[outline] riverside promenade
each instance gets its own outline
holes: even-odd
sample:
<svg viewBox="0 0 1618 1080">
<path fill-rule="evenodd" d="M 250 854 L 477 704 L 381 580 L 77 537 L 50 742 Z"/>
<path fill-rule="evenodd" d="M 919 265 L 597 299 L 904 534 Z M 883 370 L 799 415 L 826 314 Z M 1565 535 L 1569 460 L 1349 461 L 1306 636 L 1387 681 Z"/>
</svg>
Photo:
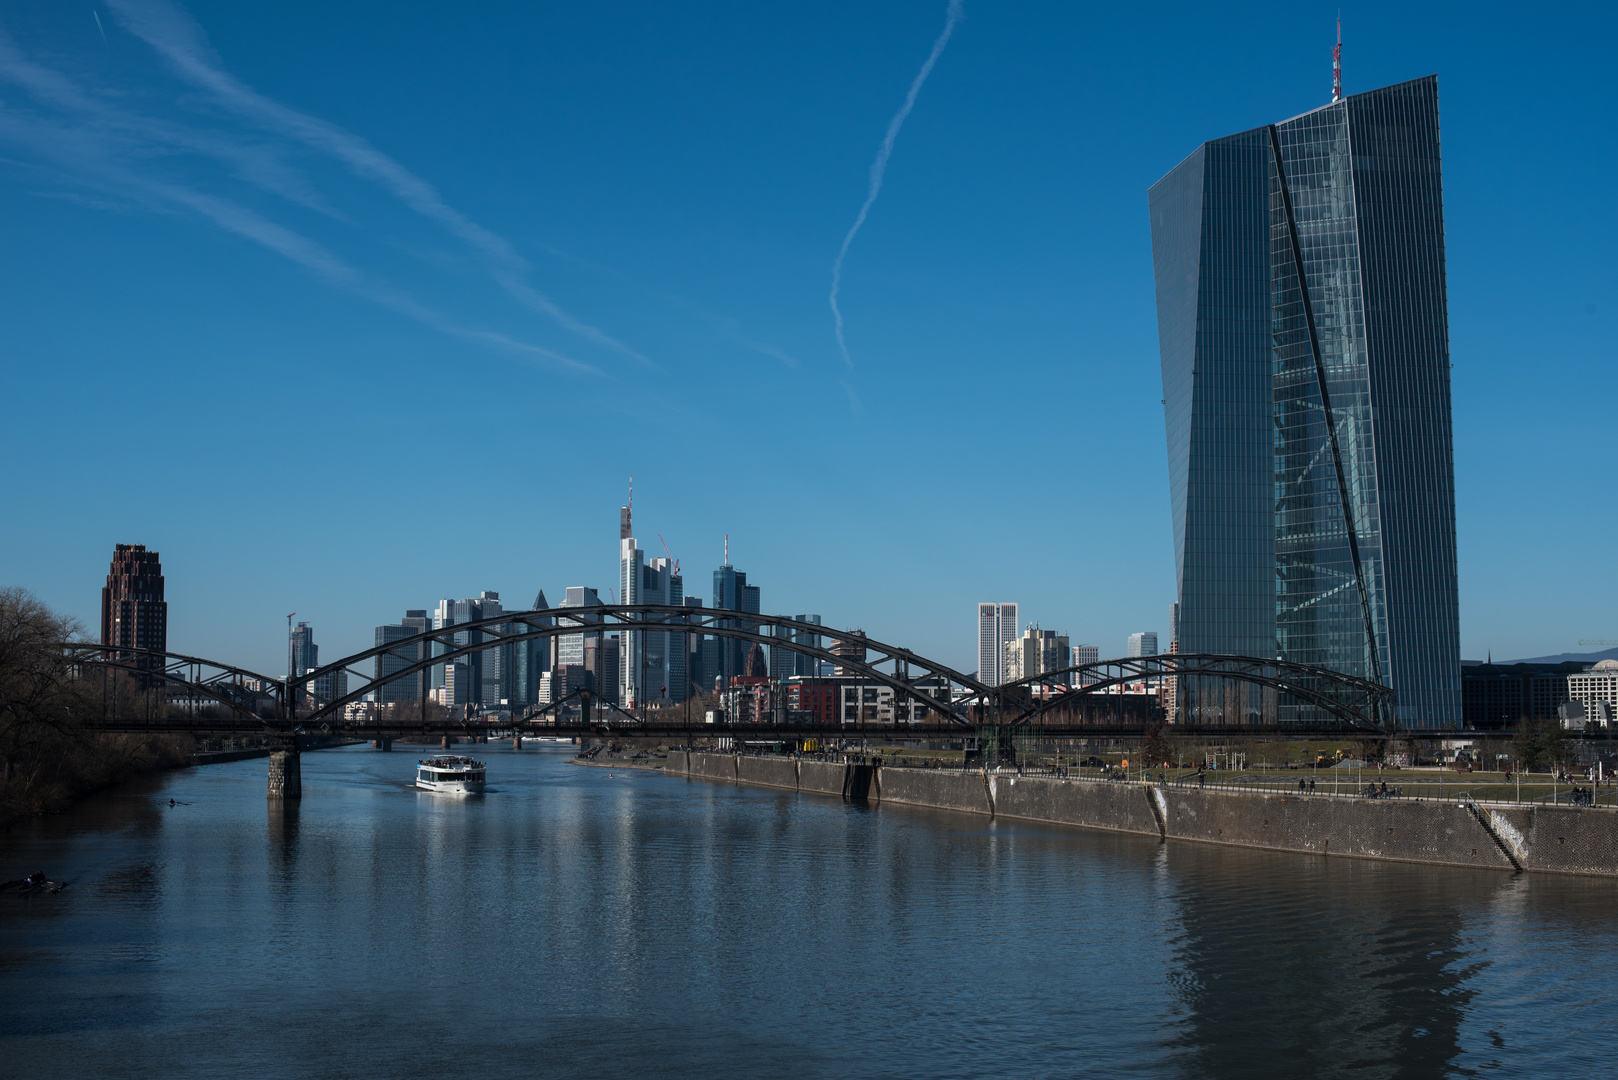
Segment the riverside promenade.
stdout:
<svg viewBox="0 0 1618 1080">
<path fill-rule="evenodd" d="M 1496 869 L 1506 871 L 1618 877 L 1618 809 L 1477 802 L 1463 795 L 1453 799 L 1383 800 L 1348 794 L 1233 791 L 1148 782 L 1024 775 L 1011 771 L 927 769 L 800 757 L 671 750 L 664 771 L 694 779 L 735 782 L 880 803 L 910 805 L 1197 842 L 1329 856 Z"/>
</svg>

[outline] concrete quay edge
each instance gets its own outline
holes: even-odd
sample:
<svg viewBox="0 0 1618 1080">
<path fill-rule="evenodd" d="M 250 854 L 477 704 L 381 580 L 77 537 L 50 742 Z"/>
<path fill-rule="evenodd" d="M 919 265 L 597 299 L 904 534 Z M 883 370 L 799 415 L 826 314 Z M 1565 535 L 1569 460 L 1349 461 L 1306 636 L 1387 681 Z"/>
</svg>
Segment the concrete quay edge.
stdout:
<svg viewBox="0 0 1618 1080">
<path fill-rule="evenodd" d="M 871 801 L 908 805 L 1171 839 L 1293 853 L 1499 870 L 1618 878 L 1618 813 L 1569 807 L 1476 805 L 1434 800 L 1413 801 L 1190 788 L 1150 783 L 1065 779 L 972 771 L 893 768 L 799 758 L 671 750 L 663 770 L 670 775 Z"/>
</svg>

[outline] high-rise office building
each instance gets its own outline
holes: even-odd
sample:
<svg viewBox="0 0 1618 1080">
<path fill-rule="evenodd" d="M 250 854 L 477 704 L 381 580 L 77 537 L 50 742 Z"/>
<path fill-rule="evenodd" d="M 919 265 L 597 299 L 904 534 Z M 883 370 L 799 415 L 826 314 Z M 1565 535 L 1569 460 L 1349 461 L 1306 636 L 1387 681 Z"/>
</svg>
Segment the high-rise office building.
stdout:
<svg viewBox="0 0 1618 1080">
<path fill-rule="evenodd" d="M 540 682 L 539 700 L 543 705 L 565 700 L 583 690 L 592 690 L 595 682 L 592 671 L 581 665 L 563 664 L 542 674 Z M 597 639 L 592 639 L 591 652 L 595 652 Z"/>
<path fill-rule="evenodd" d="M 683 701 L 687 694 L 687 651 L 684 634 L 661 630 L 624 630 L 617 701 L 627 709 L 650 703 Z M 670 558 L 655 558 L 647 562 L 634 537 L 620 540 L 620 595 L 624 604 L 684 605 L 683 577 L 675 572 Z"/>
<path fill-rule="evenodd" d="M 501 697 L 517 716 L 524 707 L 540 703 L 540 679 L 549 668 L 553 638 L 533 638 L 500 646 L 503 653 Z M 539 627 L 555 625 L 554 618 L 547 617 L 533 620 L 529 623 L 515 623 L 503 624 L 503 632 L 511 634 L 527 633 Z M 536 594 L 531 611 L 547 610 L 549 606 L 542 590 Z"/>
<path fill-rule="evenodd" d="M 720 668 L 721 648 L 726 645 L 725 639 L 706 634 L 690 633 L 685 636 L 688 660 L 688 683 L 691 695 L 714 692 Z M 684 605 L 693 608 L 702 608 L 703 602 L 700 598 L 687 596 Z"/>
<path fill-rule="evenodd" d="M 313 630 L 308 622 L 299 622 L 289 633 L 289 676 L 300 678 L 319 668 L 318 646 L 313 639 Z M 327 704 L 347 694 L 347 671 L 339 670 L 325 673 L 310 681 L 299 684 L 299 703 L 308 703 L 307 695 L 311 695 L 319 704 Z"/>
<path fill-rule="evenodd" d="M 144 545 L 117 544 L 103 591 L 101 621 L 101 641 L 103 645 L 166 651 L 167 606 L 164 597 L 164 580 L 158 551 L 147 551 Z M 136 660 L 136 666 L 158 668 L 163 666 L 161 658 L 141 657 Z"/>
<path fill-rule="evenodd" d="M 472 692 L 473 676 L 471 666 L 463 659 L 444 663 L 444 684 L 432 691 L 434 698 L 439 704 L 452 709 L 464 710 L 477 703 Z"/>
<path fill-rule="evenodd" d="M 986 602 L 978 604 L 977 640 L 978 644 L 978 681 L 993 687 L 1009 680 L 1005 667 L 1006 647 L 1016 640 L 1018 633 L 1018 605 L 1013 602 Z"/>
<path fill-rule="evenodd" d="M 1137 657 L 1154 656 L 1158 654 L 1158 636 L 1156 632 L 1139 632 L 1128 635 L 1126 657 Z"/>
<path fill-rule="evenodd" d="M 621 706 L 623 653 L 622 634 L 599 634 L 585 639 L 583 668 L 589 673 L 589 686 L 600 700 Z"/>
<path fill-rule="evenodd" d="M 1395 690 L 1397 721 L 1413 729 L 1454 726 L 1461 718 L 1451 406 L 1437 80 L 1427 77 L 1335 101 L 1289 120 L 1206 143 L 1150 189 L 1150 205 L 1176 562 L 1179 651 L 1276 657 L 1379 681 Z M 1253 690 L 1235 710 L 1224 687 L 1200 689 L 1188 677 L 1180 688 L 1180 712 L 1212 719 L 1311 719 L 1314 713 L 1297 701 Z"/>
<path fill-rule="evenodd" d="M 863 665 L 867 659 L 867 647 L 858 640 L 867 637 L 861 629 L 851 630 L 848 638 L 833 641 L 828 649 L 838 660 L 833 669 L 833 674 L 839 678 L 859 674 L 857 670 L 845 661 Z"/>
<path fill-rule="evenodd" d="M 1069 685 L 1071 680 L 1063 670 L 1071 664 L 1071 650 L 1068 637 L 1053 631 L 1045 631 L 1036 625 L 1027 629 L 1022 636 L 1006 646 L 1005 682 L 1051 674 L 1044 682 L 1049 685 Z"/>
<path fill-rule="evenodd" d="M 552 668 L 561 665 L 583 666 L 585 662 L 584 653 L 586 637 L 599 638 L 600 630 L 575 634 L 559 635 L 553 639 L 556 644 L 551 660 Z M 597 589 L 577 586 L 566 588 L 560 609 L 599 606 L 601 602 Z M 580 622 L 600 622 L 599 616 L 579 616 Z M 568 620 L 558 620 L 562 624 L 566 624 Z"/>
<path fill-rule="evenodd" d="M 1072 664 L 1076 666 L 1099 663 L 1100 656 L 1099 647 L 1094 645 L 1081 644 L 1072 648 Z M 1087 686 L 1099 681 L 1099 676 L 1092 673 L 1079 673 L 1074 682 L 1080 686 Z"/>
<path fill-rule="evenodd" d="M 405 670 L 420 661 L 442 652 L 431 647 L 436 643 L 419 641 L 398 646 L 373 658 L 373 678 L 379 680 Z M 374 700 L 384 704 L 390 704 L 419 701 L 428 694 L 430 681 L 425 671 L 396 678 L 377 687 Z M 399 623 L 375 627 L 375 646 L 385 646 L 404 641 L 436 627 L 425 609 L 408 609 Z M 441 672 L 448 665 L 438 665 Z M 462 690 L 467 689 L 463 677 Z"/>
<path fill-rule="evenodd" d="M 759 586 L 748 585 L 746 573 L 736 570 L 727 562 L 713 573 L 713 608 L 755 614 L 761 613 Z M 726 685 L 743 672 L 749 643 L 742 639 L 722 637 L 718 641 L 719 669 L 716 674 Z M 758 624 L 747 620 L 727 620 L 725 626 L 756 631 Z"/>
<path fill-rule="evenodd" d="M 332 703 L 348 694 L 348 672 L 340 669 L 322 674 L 312 681 L 312 689 L 316 698 L 323 703 Z"/>
<path fill-rule="evenodd" d="M 314 643 L 312 629 L 308 622 L 300 621 L 291 630 L 289 636 L 289 648 L 288 671 L 291 676 L 298 677 L 318 667 L 318 646 Z"/>
<path fill-rule="evenodd" d="M 467 658 L 472 670 L 473 697 L 476 703 L 486 708 L 493 708 L 499 705 L 503 697 L 503 690 L 508 678 L 509 650 L 496 647 L 475 652 Z M 504 610 L 497 591 L 483 591 L 478 598 L 474 618 L 487 619 L 503 614 Z M 480 632 L 468 632 L 469 643 L 480 639 Z M 481 635 L 482 639 L 487 639 L 488 635 Z"/>
<path fill-rule="evenodd" d="M 820 637 L 811 631 L 786 627 L 775 627 L 771 636 L 784 644 L 771 644 L 769 648 L 768 664 L 772 680 L 779 682 L 795 676 L 813 676 L 818 674 L 818 662 L 813 656 L 788 647 L 788 643 L 818 649 Z M 799 614 L 792 617 L 798 622 L 819 625 L 823 624 L 819 614 Z"/>
<path fill-rule="evenodd" d="M 501 701 L 504 678 L 502 663 L 506 658 L 497 647 L 465 654 L 462 659 L 468 666 L 468 672 L 455 694 L 455 704 L 494 707 Z M 500 616 L 504 610 L 497 591 L 483 591 L 479 597 L 460 600 L 441 599 L 433 618 L 433 629 L 441 629 Z M 455 647 L 480 644 L 487 637 L 482 630 L 466 630 L 454 634 L 452 640 Z M 438 664 L 433 669 L 433 687 L 443 687 L 448 673 L 444 664 Z M 443 642 L 434 642 L 434 655 L 445 655 L 452 646 Z"/>
</svg>

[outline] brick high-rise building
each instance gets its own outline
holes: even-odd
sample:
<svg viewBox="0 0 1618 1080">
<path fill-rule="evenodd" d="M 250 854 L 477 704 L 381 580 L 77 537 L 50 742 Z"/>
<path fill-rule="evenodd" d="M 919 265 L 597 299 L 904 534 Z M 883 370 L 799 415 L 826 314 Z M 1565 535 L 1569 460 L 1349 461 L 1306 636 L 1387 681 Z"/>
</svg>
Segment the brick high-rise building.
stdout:
<svg viewBox="0 0 1618 1080">
<path fill-rule="evenodd" d="M 158 552 L 146 550 L 145 545 L 117 544 L 103 593 L 101 639 L 103 645 L 166 651 L 167 606 L 164 597 L 164 581 Z M 148 666 L 161 667 L 161 660 L 151 659 Z"/>
</svg>

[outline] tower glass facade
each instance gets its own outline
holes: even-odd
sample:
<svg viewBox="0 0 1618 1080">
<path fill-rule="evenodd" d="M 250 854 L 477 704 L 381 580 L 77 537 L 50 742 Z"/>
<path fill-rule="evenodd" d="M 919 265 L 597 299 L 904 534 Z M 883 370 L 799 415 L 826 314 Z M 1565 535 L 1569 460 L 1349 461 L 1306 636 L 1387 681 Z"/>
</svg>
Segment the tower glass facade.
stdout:
<svg viewBox="0 0 1618 1080">
<path fill-rule="evenodd" d="M 662 630 L 625 630 L 622 635 L 623 652 L 619 688 L 619 703 L 631 708 L 651 703 L 684 701 L 687 695 L 686 647 L 684 634 Z M 620 540 L 620 595 L 624 604 L 684 605 L 683 577 L 675 573 L 672 560 L 658 557 L 647 562 L 634 537 Z"/>
<path fill-rule="evenodd" d="M 977 678 L 985 684 L 994 687 L 1010 680 L 1006 665 L 1007 649 L 1016 642 L 1019 628 L 1017 602 L 980 602 L 978 606 L 978 665 Z"/>
<path fill-rule="evenodd" d="M 712 606 L 717 609 L 731 610 L 751 614 L 758 614 L 762 611 L 759 586 L 747 584 L 747 573 L 735 570 L 729 563 L 714 571 Z M 718 644 L 719 662 L 716 674 L 726 687 L 744 671 L 749 643 L 742 639 L 720 638 Z M 724 626 L 755 631 L 759 625 L 749 620 L 727 620 Z"/>
<path fill-rule="evenodd" d="M 1437 81 L 1430 77 L 1346 98 L 1288 121 L 1206 143 L 1152 188 L 1150 199 L 1179 603 L 1177 637 L 1179 651 L 1277 657 L 1379 681 L 1395 689 L 1397 720 L 1416 729 L 1455 726 L 1461 718 L 1453 475 Z M 1313 720 L 1310 710 L 1287 697 L 1185 680 L 1179 707 L 1229 720 Z"/>
</svg>

